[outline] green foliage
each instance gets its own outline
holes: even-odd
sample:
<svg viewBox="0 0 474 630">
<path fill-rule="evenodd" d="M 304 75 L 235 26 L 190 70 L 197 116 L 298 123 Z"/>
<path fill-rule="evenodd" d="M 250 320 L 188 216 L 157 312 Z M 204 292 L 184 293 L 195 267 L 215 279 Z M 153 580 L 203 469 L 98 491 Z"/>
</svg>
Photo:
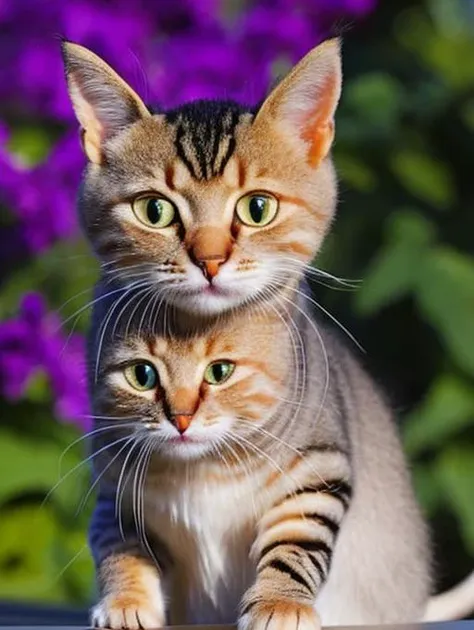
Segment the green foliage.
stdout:
<svg viewBox="0 0 474 630">
<path fill-rule="evenodd" d="M 447 248 L 436 248 L 425 257 L 417 275 L 416 295 L 421 313 L 436 329 L 447 346 L 452 357 L 459 366 L 474 376 L 474 258 Z"/>
<path fill-rule="evenodd" d="M 51 552 L 57 535 L 57 526 L 51 513 L 45 510 L 40 511 L 30 506 L 22 506 L 13 508 L 3 515 L 0 524 L 0 566 L 2 570 L 0 574 L 0 597 L 22 599 L 27 593 L 30 598 L 60 600 L 63 594 L 51 580 L 44 578 L 53 574 L 54 566 Z"/>
<path fill-rule="evenodd" d="M 472 424 L 474 416 L 474 391 L 471 383 L 461 377 L 450 374 L 440 374 L 433 383 L 426 397 L 416 409 L 408 415 L 404 435 L 405 447 L 409 455 L 413 457 L 431 449 L 435 450 L 447 440 L 458 435 Z"/>
<path fill-rule="evenodd" d="M 0 598 L 85 602 L 89 601 L 92 593 L 93 575 L 92 561 L 86 545 L 87 513 L 77 514 L 77 509 L 89 485 L 89 473 L 83 465 L 80 452 L 76 449 L 64 449 L 78 433 L 74 430 L 50 422 L 44 436 L 15 431 L 4 428 L 0 430 L 2 453 L 0 460 L 0 508 L 2 515 L 0 522 Z M 29 420 L 42 420 L 41 416 L 36 413 L 29 416 Z M 18 413 L 22 413 L 22 405 L 18 405 Z"/>
<path fill-rule="evenodd" d="M 474 462 L 472 446 L 458 444 L 444 449 L 438 459 L 437 466 L 437 476 L 441 485 L 443 495 L 456 516 L 465 544 L 470 553 L 474 555 L 474 509 L 472 505 L 472 481 L 474 477 Z"/>
<path fill-rule="evenodd" d="M 431 223 L 415 212 L 400 210 L 387 220 L 388 243 L 378 254 L 369 267 L 363 286 L 356 298 L 355 304 L 359 312 L 364 315 L 369 315 L 403 297 L 412 290 L 417 280 L 417 274 L 420 266 L 434 238 L 434 228 Z"/>
<path fill-rule="evenodd" d="M 368 365 L 385 384 L 400 412 L 403 440 L 412 465 L 416 492 L 436 532 L 438 560 L 442 553 L 451 563 L 442 567 L 446 586 L 463 577 L 474 561 L 474 502 L 471 495 L 474 472 L 474 216 L 472 209 L 472 164 L 474 160 L 473 66 L 466 61 L 474 56 L 471 8 L 461 0 L 429 0 L 409 2 L 409 8 L 401 9 L 397 3 L 381 3 L 376 24 L 368 40 L 365 34 L 346 43 L 346 91 L 339 114 L 335 158 L 341 178 L 341 206 L 334 230 L 317 265 L 344 277 L 363 278 L 361 288 L 351 294 L 318 289 L 321 299 L 366 348 Z"/>
<path fill-rule="evenodd" d="M 391 162 L 391 167 L 403 186 L 416 197 L 431 204 L 436 208 L 443 210 L 449 208 L 454 200 L 455 193 L 452 175 L 445 164 L 420 151 L 412 149 L 402 149 L 394 153 Z"/>
</svg>

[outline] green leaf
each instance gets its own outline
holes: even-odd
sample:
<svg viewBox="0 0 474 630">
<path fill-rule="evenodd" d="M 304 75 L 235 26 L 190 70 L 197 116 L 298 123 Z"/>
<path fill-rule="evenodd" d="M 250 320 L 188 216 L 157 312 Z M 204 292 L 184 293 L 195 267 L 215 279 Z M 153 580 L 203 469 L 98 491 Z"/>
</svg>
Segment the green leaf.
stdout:
<svg viewBox="0 0 474 630">
<path fill-rule="evenodd" d="M 79 462 L 78 454 L 72 449 L 63 457 L 62 471 L 58 470 L 64 448 L 56 443 L 41 442 L 40 448 L 32 439 L 27 437 L 21 437 L 3 428 L 0 432 L 0 442 L 2 446 L 2 456 L 0 460 L 0 503 L 5 503 L 22 494 L 37 492 L 46 494 L 57 484 L 61 477 L 61 471 L 63 476 Z M 78 473 L 69 475 L 68 480 L 61 483 L 51 497 L 51 502 L 57 502 L 65 508 L 72 503 L 71 509 L 76 509 L 78 504 L 78 494 L 84 491 L 85 480 L 83 475 L 88 472 L 85 465 Z"/>
<path fill-rule="evenodd" d="M 435 237 L 435 232 L 432 224 L 414 211 L 405 210 L 396 212 L 388 222 L 387 237 L 387 243 L 372 262 L 367 272 L 363 285 L 355 297 L 355 307 L 361 315 L 369 315 L 402 297 L 411 290 L 414 285 L 419 264 Z"/>
<path fill-rule="evenodd" d="M 68 590 L 73 596 L 75 600 L 87 605 L 93 597 L 93 590 L 95 583 L 94 577 L 95 573 L 93 560 L 91 554 L 88 544 L 86 533 L 87 529 L 85 524 L 80 531 L 72 531 L 68 530 L 64 531 L 59 540 L 55 550 L 55 562 L 61 574 L 60 578 L 65 584 Z"/>
<path fill-rule="evenodd" d="M 437 460 L 437 475 L 440 482 L 445 499 L 450 505 L 457 518 L 464 542 L 470 552 L 474 554 L 474 511 L 473 490 L 474 468 L 474 446 L 461 445 L 445 450 Z"/>
<path fill-rule="evenodd" d="M 474 390 L 471 384 L 464 381 L 459 377 L 447 374 L 438 377 L 432 385 L 426 398 L 417 409 L 412 412 L 405 420 L 403 433 L 405 448 L 409 455 L 413 456 L 426 449 L 441 447 L 446 440 L 468 426 L 474 424 Z"/>
<path fill-rule="evenodd" d="M 440 247 L 433 250 L 420 261 L 417 277 L 416 297 L 420 310 L 426 319 L 438 332 L 458 365 L 474 376 L 474 258 L 468 256 L 447 248 Z"/>
<path fill-rule="evenodd" d="M 446 164 L 433 158 L 426 153 L 413 149 L 405 149 L 395 152 L 390 160 L 391 167 L 403 186 L 417 198 L 428 203 L 441 210 L 449 208 L 455 200 L 455 187 L 451 172 Z"/>
<path fill-rule="evenodd" d="M 36 370 L 29 378 L 23 396 L 24 399 L 34 403 L 41 403 L 50 402 L 51 397 L 50 394 L 49 380 L 46 374 L 43 370 Z"/>
<path fill-rule="evenodd" d="M 2 286 L 2 299 L 0 305 L 0 319 L 10 317 L 16 313 L 20 301 L 23 294 L 33 291 L 41 291 L 49 296 L 49 307 L 53 310 L 60 310 L 62 318 L 71 317 L 74 322 L 74 314 L 78 312 L 84 304 L 91 300 L 94 284 L 98 275 L 98 268 L 97 261 L 93 258 L 85 241 L 81 239 L 76 242 L 59 243 L 49 251 L 33 260 L 29 261 L 27 265 L 10 274 L 8 278 Z M 86 319 L 87 311 L 85 311 L 82 320 Z"/>
<path fill-rule="evenodd" d="M 463 105 L 461 109 L 460 114 L 463 120 L 466 125 L 471 131 L 474 130 L 474 99 L 468 99 Z"/>
<path fill-rule="evenodd" d="M 2 510 L 2 517 L 0 521 L 0 598 L 5 599 L 61 601 L 64 597 L 64 593 L 61 582 L 54 579 L 57 573 L 52 556 L 52 550 L 57 533 L 57 527 L 51 512 L 37 507 L 29 505 Z"/>
<path fill-rule="evenodd" d="M 353 188 L 362 192 L 370 192 L 374 190 L 376 186 L 377 180 L 373 171 L 361 160 L 347 153 L 342 154 L 336 154 L 335 158 L 338 172 L 342 180 L 348 184 Z"/>
<path fill-rule="evenodd" d="M 23 126 L 13 131 L 8 144 L 8 148 L 10 152 L 17 155 L 24 164 L 32 166 L 45 160 L 51 146 L 52 139 L 44 127 L 29 127 Z"/>
<path fill-rule="evenodd" d="M 440 0 L 439 6 L 444 5 L 443 10 L 435 10 L 431 7 L 429 17 L 421 6 L 414 7 L 400 14 L 396 24 L 396 36 L 401 45 L 415 53 L 425 66 L 438 75 L 450 91 L 457 90 L 470 90 L 474 80 L 474 68 L 472 64 L 462 62 L 462 60 L 471 59 L 474 54 L 474 41 L 472 37 L 470 5 L 462 0 Z M 450 14 L 450 20 L 446 19 L 446 14 Z M 459 29 L 458 25 L 463 25 L 464 29 Z M 438 18 L 434 22 L 433 17 Z"/>
<path fill-rule="evenodd" d="M 424 511 L 427 516 L 433 516 L 443 502 L 443 496 L 438 483 L 436 483 L 436 467 L 432 464 L 417 464 L 412 471 L 412 477 L 416 496 L 420 503 Z"/>
<path fill-rule="evenodd" d="M 3 429 L 0 433 L 0 442 L 2 446 L 2 456 L 0 460 L 0 501 L 4 502 L 23 492 L 46 491 L 53 486 L 58 478 L 58 461 L 61 452 L 57 446 L 44 444 L 39 448 L 26 437 L 22 438 Z"/>
<path fill-rule="evenodd" d="M 374 72 L 364 74 L 352 80 L 348 85 L 345 91 L 345 105 L 353 110 L 370 125 L 389 127 L 393 126 L 400 114 L 405 96 L 402 84 L 397 80 L 387 74 Z"/>
</svg>

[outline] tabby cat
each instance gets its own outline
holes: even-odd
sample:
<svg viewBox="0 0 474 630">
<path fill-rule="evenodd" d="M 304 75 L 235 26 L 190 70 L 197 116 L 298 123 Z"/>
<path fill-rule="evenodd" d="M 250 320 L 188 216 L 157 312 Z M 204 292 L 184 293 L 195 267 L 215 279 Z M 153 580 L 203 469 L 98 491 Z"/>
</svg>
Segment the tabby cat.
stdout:
<svg viewBox="0 0 474 630">
<path fill-rule="evenodd" d="M 270 296 L 283 284 L 299 279 L 318 250 L 335 212 L 336 180 L 329 152 L 334 133 L 333 117 L 341 92 L 341 67 L 339 42 L 331 39 L 308 54 L 255 111 L 232 102 L 197 101 L 168 112 L 150 110 L 127 84 L 95 54 L 77 44 L 65 43 L 63 47 L 67 78 L 72 102 L 82 130 L 83 147 L 88 161 L 79 197 L 79 211 L 84 229 L 103 265 L 102 294 L 118 284 L 151 299 L 172 304 L 191 313 L 209 316 Z M 126 293 L 111 318 L 115 318 L 130 293 Z"/>
<path fill-rule="evenodd" d="M 395 429 L 375 387 L 339 343 L 312 322 L 300 282 L 323 241 L 335 211 L 337 186 L 329 151 L 334 137 L 334 115 L 342 87 L 339 42 L 331 39 L 308 54 L 256 109 L 221 101 L 197 101 L 170 111 L 152 110 L 103 60 L 78 44 L 64 43 L 63 50 L 70 94 L 80 125 L 87 165 L 78 201 L 83 228 L 102 264 L 102 278 L 96 290 L 93 328 L 90 337 L 90 388 L 97 420 L 94 448 L 99 495 L 91 531 L 91 544 L 97 562 L 102 598 L 93 613 L 93 622 L 117 628 L 151 627 L 164 624 L 166 607 L 172 622 L 234 621 L 240 609 L 239 629 L 318 628 L 314 602 L 324 624 L 414 620 L 421 615 L 430 585 L 426 533 L 415 504 Z"/>
<path fill-rule="evenodd" d="M 429 554 L 425 527 L 415 501 L 396 429 L 389 411 L 369 378 L 334 336 L 312 320 L 301 297 L 289 294 L 296 308 L 289 312 L 284 301 L 275 310 L 252 307 L 220 322 L 193 332 L 164 324 L 164 317 L 157 317 L 153 328 L 127 313 L 115 333 L 107 336 L 93 397 L 96 428 L 93 445 L 95 473 L 101 490 L 89 537 L 98 568 L 101 599 L 91 615 L 95 625 L 116 628 L 154 628 L 166 624 L 206 624 L 238 622 L 239 630 L 317 630 L 321 624 L 407 623 L 422 618 L 430 587 Z"/>
</svg>

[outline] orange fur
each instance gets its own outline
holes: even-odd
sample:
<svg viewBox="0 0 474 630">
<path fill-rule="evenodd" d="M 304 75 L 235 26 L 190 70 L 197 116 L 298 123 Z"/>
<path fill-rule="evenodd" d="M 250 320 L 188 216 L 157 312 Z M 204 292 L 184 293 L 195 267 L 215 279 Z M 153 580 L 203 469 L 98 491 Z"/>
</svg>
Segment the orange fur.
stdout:
<svg viewBox="0 0 474 630">
<path fill-rule="evenodd" d="M 184 310 L 206 313 L 224 311 L 258 299 L 265 290 L 275 292 L 276 286 L 300 277 L 305 267 L 318 252 L 335 211 L 337 187 L 329 152 L 334 131 L 333 118 L 339 96 L 341 80 L 339 46 L 332 40 L 311 51 L 271 93 L 256 113 L 237 106 L 221 112 L 218 124 L 205 127 L 195 107 L 169 114 L 151 114 L 138 96 L 114 71 L 92 53 L 79 46 L 66 45 L 65 56 L 71 97 L 80 123 L 85 129 L 86 152 L 91 162 L 86 173 L 80 207 L 86 231 L 100 257 L 111 264 L 106 271 L 116 279 L 115 271 L 127 270 L 126 283 L 141 279 L 159 291 L 163 283 L 173 285 L 173 291 L 164 291 L 163 298 Z M 279 200 L 279 211 L 269 225 L 247 226 L 236 213 L 238 199 L 255 191 L 266 192 Z M 158 229 L 139 221 L 132 211 L 133 199 L 146 193 L 167 198 L 176 208 L 175 223 Z M 226 297 L 216 301 L 202 293 L 201 272 L 206 282 L 226 288 Z"/>
</svg>

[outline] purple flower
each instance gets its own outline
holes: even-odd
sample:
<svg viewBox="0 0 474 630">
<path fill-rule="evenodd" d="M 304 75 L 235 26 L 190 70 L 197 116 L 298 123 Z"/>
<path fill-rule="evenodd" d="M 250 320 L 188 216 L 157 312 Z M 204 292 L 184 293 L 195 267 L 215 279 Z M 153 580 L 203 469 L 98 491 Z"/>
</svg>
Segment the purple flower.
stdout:
<svg viewBox="0 0 474 630">
<path fill-rule="evenodd" d="M 213 98 L 236 99 L 246 104 L 255 104 L 266 91 L 270 75 L 267 59 L 260 60 L 253 58 L 251 49 L 246 46 L 241 38 L 231 36 L 221 27 L 214 26 L 203 33 L 178 37 L 165 41 L 157 48 L 156 55 L 157 63 L 151 70 L 151 86 L 157 102 L 161 105 L 169 108 L 174 107 L 183 102 L 201 98 Z M 251 74 L 248 69 L 251 65 L 253 69 Z M 240 63 L 236 63 L 236 59 L 240 59 Z"/>
<path fill-rule="evenodd" d="M 63 420 L 75 422 L 81 429 L 88 430 L 90 423 L 87 417 L 88 407 L 84 358 L 85 348 L 84 340 L 80 335 L 74 334 L 68 337 L 60 331 L 60 323 L 57 316 L 47 312 L 43 298 L 38 293 L 25 295 L 21 303 L 19 317 L 0 324 L 0 387 L 4 396 L 11 401 L 18 400 L 24 393 L 30 380 L 38 371 L 42 371 L 47 375 L 54 397 L 54 407 L 56 415 Z"/>
<path fill-rule="evenodd" d="M 294 62 L 322 39 L 341 17 L 360 17 L 373 9 L 376 0 L 255 0 L 247 4 L 246 11 L 231 17 L 225 15 L 220 0 L 170 0 L 130 2 L 126 0 L 48 0 L 24 0 L 17 3 L 0 1 L 0 102 L 6 116 L 26 117 L 43 125 L 49 122 L 70 129 L 51 151 L 45 163 L 28 170 L 3 151 L 0 156 L 0 199 L 18 217 L 23 233 L 22 239 L 31 252 L 41 252 L 57 240 L 75 236 L 77 229 L 74 208 L 76 190 L 83 163 L 76 135 L 76 125 L 66 89 L 59 49 L 58 34 L 88 46 L 104 58 L 150 101 L 171 108 L 184 101 L 206 97 L 233 98 L 250 105 L 258 102 L 268 90 L 276 61 Z"/>
<path fill-rule="evenodd" d="M 32 168 L 22 165 L 4 150 L 0 150 L 0 201 L 10 208 L 21 222 L 24 240 L 29 250 L 39 253 L 60 239 L 67 239 L 77 234 L 77 221 L 75 209 L 75 196 L 84 162 L 76 133 L 66 135 L 52 150 L 46 162 Z"/>
</svg>

